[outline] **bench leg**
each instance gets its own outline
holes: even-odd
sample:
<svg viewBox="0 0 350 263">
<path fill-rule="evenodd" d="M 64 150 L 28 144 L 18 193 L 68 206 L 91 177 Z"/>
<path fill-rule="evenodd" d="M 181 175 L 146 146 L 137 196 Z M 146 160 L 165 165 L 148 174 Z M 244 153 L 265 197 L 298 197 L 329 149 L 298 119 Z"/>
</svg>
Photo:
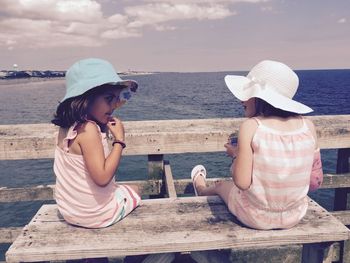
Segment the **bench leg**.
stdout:
<svg viewBox="0 0 350 263">
<path fill-rule="evenodd" d="M 212 250 L 208 251 L 197 251 L 191 252 L 191 256 L 193 260 L 194 260 L 198 263 L 229 263 L 231 262 L 229 258 L 229 251 L 227 250 Z"/>
<path fill-rule="evenodd" d="M 151 254 L 146 257 L 142 262 L 143 263 L 171 263 L 175 258 L 175 254 L 173 253 L 160 253 L 158 254 Z"/>
<path fill-rule="evenodd" d="M 266 247 L 258 248 L 254 248 L 254 247 L 242 249 L 235 249 L 231 250 L 230 257 L 230 262 L 241 263 L 245 262 L 264 263 L 268 262 L 279 263 L 290 263 L 301 262 L 302 258 L 302 245 L 285 245 L 283 246 Z"/>
<path fill-rule="evenodd" d="M 350 263 L 350 240 L 347 240 L 342 242 L 341 241 L 340 258 L 340 262 L 345 263 Z"/>
<path fill-rule="evenodd" d="M 127 256 L 124 260 L 123 262 L 126 263 L 171 263 L 175 258 L 175 253 L 159 253 L 155 254 L 144 255 L 132 256 Z"/>
<path fill-rule="evenodd" d="M 87 259 L 70 260 L 67 260 L 66 263 L 107 263 L 109 262 L 108 258 L 89 258 Z"/>
<path fill-rule="evenodd" d="M 306 244 L 303 246 L 302 255 L 302 263 L 322 263 L 322 262 L 326 263 L 331 262 L 331 257 L 329 257 L 330 248 L 332 244 L 333 243 L 326 242 L 326 243 Z"/>
</svg>

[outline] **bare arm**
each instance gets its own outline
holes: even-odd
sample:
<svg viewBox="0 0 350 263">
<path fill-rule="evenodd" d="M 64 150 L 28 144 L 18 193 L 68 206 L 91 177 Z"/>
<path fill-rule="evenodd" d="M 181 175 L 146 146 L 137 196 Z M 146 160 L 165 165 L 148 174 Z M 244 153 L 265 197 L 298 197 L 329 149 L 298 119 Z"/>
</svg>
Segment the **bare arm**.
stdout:
<svg viewBox="0 0 350 263">
<path fill-rule="evenodd" d="M 315 147 L 313 163 L 311 172 L 310 177 L 309 191 L 316 191 L 321 185 L 323 181 L 323 170 L 321 157 L 320 150 L 318 144 L 316 129 L 312 121 L 308 119 L 305 119 L 307 125 L 312 133 L 315 140 Z"/>
<path fill-rule="evenodd" d="M 308 119 L 305 118 L 305 121 L 307 125 L 312 133 L 316 143 L 315 144 L 315 149 L 318 149 L 318 141 L 317 136 L 316 129 L 312 121 Z"/>
<path fill-rule="evenodd" d="M 232 173 L 231 175 L 236 186 L 242 190 L 246 190 L 250 187 L 252 180 L 253 153 L 252 147 L 251 146 L 251 142 L 256 130 L 257 126 L 256 120 L 249 119 L 241 124 L 239 131 L 238 142 L 236 152 L 236 159 L 233 164 L 233 169 L 231 169 Z"/>
<path fill-rule="evenodd" d="M 83 157 L 86 164 L 87 169 L 95 183 L 100 186 L 104 186 L 108 184 L 113 177 L 118 166 L 120 161 L 122 152 L 122 148 L 120 144 L 115 144 L 110 153 L 107 157 L 105 157 L 100 135 L 99 131 L 95 124 L 88 122 L 83 126 L 79 132 L 79 140 L 78 142 L 81 148 Z M 119 127 L 115 127 L 114 130 L 118 129 L 123 131 L 116 132 L 111 130 L 115 138 L 119 140 L 124 141 L 124 130 L 122 126 L 122 123 L 118 120 L 114 126 L 120 125 Z"/>
</svg>

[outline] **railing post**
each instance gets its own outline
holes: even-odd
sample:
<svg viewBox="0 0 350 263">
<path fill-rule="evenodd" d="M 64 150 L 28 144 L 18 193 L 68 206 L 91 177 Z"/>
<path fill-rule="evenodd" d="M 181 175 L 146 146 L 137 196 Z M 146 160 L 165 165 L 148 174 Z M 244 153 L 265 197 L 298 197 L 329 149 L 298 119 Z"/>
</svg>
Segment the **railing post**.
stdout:
<svg viewBox="0 0 350 263">
<path fill-rule="evenodd" d="M 350 209 L 350 201 L 348 197 L 348 193 L 350 192 L 350 188 L 346 187 L 348 188 L 341 188 L 335 189 L 334 204 L 334 211 L 337 211 Z M 349 171 L 349 166 L 350 148 L 346 148 L 344 149 L 338 149 L 337 165 L 336 172 L 337 174 L 348 173 Z"/>
<path fill-rule="evenodd" d="M 334 211 L 346 210 L 350 210 L 350 202 L 348 194 L 350 192 L 350 188 L 337 188 L 339 189 L 335 189 L 334 204 Z M 344 149 L 338 149 L 337 165 L 336 172 L 337 174 L 348 173 L 349 173 L 350 169 L 349 161 L 350 155 L 350 148 L 346 148 Z M 349 239 L 344 241 L 340 242 L 340 262 L 350 262 L 350 243 Z"/>
<path fill-rule="evenodd" d="M 150 180 L 161 180 L 163 179 L 164 171 L 164 155 L 162 154 L 150 154 L 152 155 L 148 155 L 148 176 Z M 162 197 L 163 194 L 161 194 L 165 192 L 163 190 L 164 186 L 164 183 L 163 185 L 159 195 L 151 196 L 156 198 L 158 197 Z"/>
</svg>

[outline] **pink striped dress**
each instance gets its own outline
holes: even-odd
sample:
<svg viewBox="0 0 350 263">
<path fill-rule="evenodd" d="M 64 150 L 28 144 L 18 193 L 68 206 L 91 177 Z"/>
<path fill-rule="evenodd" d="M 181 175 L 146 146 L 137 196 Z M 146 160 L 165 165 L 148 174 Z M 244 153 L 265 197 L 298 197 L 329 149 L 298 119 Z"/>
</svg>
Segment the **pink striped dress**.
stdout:
<svg viewBox="0 0 350 263">
<path fill-rule="evenodd" d="M 254 118 L 258 123 L 258 127 L 252 141 L 253 157 L 252 183 L 248 190 L 241 190 L 234 186 L 230 193 L 230 197 L 228 205 L 229 209 L 241 222 L 250 227 L 258 229 L 266 229 L 289 228 L 297 224 L 305 215 L 308 207 L 307 194 L 309 189 L 310 177 L 313 162 L 315 147 L 315 140 L 304 119 L 303 120 L 303 126 L 299 129 L 287 132 L 280 131 L 267 127 L 259 119 Z"/>
<path fill-rule="evenodd" d="M 68 130 L 66 138 L 63 141 L 63 150 L 56 144 L 54 166 L 54 172 L 56 176 L 55 195 L 56 202 L 60 212 L 66 221 L 71 224 L 89 228 L 99 228 L 106 227 L 120 220 L 128 214 L 139 205 L 141 200 L 137 193 L 130 187 L 126 185 L 118 185 L 113 178 L 108 185 L 102 187 L 94 183 L 86 167 L 84 159 L 82 155 L 73 154 L 69 152 L 69 140 L 73 139 L 77 136 L 76 123 Z M 106 134 L 101 132 L 101 141 L 103 145 L 105 156 L 108 156 L 109 152 Z"/>
</svg>

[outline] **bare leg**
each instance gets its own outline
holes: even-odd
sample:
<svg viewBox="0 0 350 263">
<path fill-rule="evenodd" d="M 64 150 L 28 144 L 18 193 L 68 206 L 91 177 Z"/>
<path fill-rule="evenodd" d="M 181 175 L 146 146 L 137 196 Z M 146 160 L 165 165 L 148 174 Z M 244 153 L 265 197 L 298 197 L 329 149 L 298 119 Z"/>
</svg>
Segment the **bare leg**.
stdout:
<svg viewBox="0 0 350 263">
<path fill-rule="evenodd" d="M 196 187 L 198 194 L 202 196 L 215 195 L 219 195 L 223 200 L 226 204 L 228 204 L 229 194 L 231 190 L 234 185 L 234 181 L 223 181 L 219 182 L 212 186 L 208 187 L 207 188 L 206 183 L 204 177 L 199 175 L 194 182 L 194 187 Z"/>
</svg>

